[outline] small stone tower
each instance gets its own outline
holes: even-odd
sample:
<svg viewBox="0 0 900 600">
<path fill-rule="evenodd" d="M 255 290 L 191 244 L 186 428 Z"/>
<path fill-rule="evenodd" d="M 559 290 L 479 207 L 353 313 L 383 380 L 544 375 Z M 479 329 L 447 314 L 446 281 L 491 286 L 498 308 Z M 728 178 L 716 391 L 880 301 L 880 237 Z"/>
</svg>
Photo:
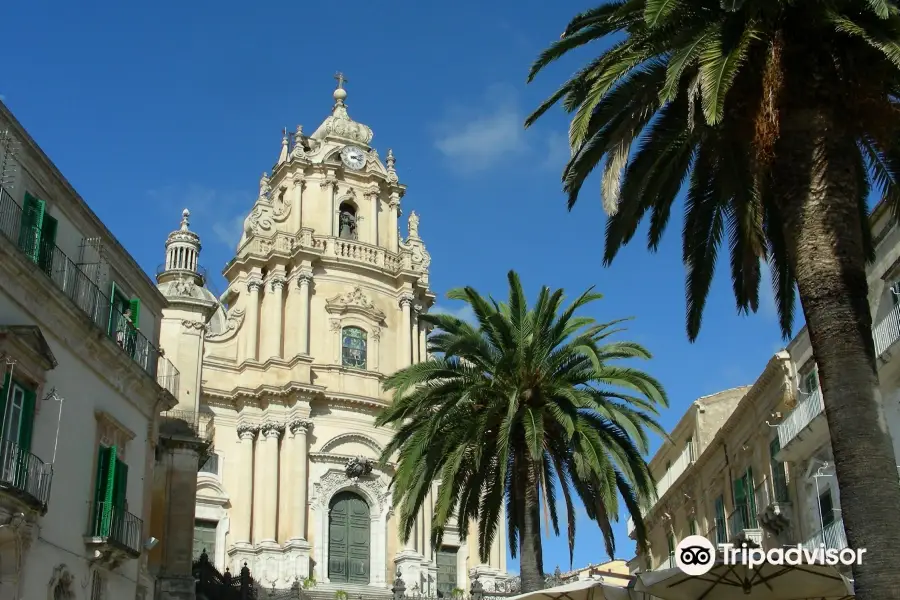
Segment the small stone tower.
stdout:
<svg viewBox="0 0 900 600">
<path fill-rule="evenodd" d="M 199 263 L 201 245 L 199 236 L 189 228 L 190 211 L 184 209 L 180 227 L 168 236 L 165 246 L 165 261 L 157 270 L 158 287 L 170 303 L 163 311 L 160 327 L 160 344 L 169 359 L 186 370 L 178 392 L 178 406 L 164 414 L 160 420 L 152 496 L 153 507 L 150 531 L 160 542 L 148 556 L 148 569 L 157 581 L 155 600 L 186 600 L 195 598 L 194 580 L 192 573 L 193 537 L 198 470 L 209 456 L 211 439 L 209 427 L 210 416 L 202 413 L 199 404 L 200 368 L 206 336 L 224 321 L 218 299 L 206 287 L 206 273 Z"/>
</svg>

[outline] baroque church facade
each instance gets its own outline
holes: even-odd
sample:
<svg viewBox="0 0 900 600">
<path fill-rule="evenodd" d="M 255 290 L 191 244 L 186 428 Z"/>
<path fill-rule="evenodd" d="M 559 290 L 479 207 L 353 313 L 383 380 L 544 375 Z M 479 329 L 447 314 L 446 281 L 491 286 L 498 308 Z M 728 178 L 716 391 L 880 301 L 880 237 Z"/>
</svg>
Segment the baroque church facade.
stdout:
<svg viewBox="0 0 900 600">
<path fill-rule="evenodd" d="M 391 150 L 383 160 L 371 145 L 373 130 L 348 116 L 343 77 L 339 75 L 332 112 L 311 135 L 285 133 L 275 169 L 260 180 L 259 194 L 247 216 L 236 254 L 223 271 L 229 287 L 219 299 L 206 288 L 199 264 L 200 238 L 190 230 L 187 209 L 180 228 L 167 238 L 166 262 L 157 279 L 170 304 L 161 319 L 160 342 L 182 375 L 178 409 L 199 412 L 210 428 L 214 453 L 199 474 L 196 497 L 195 552 L 203 548 L 217 567 L 237 572 L 245 562 L 262 585 L 290 586 L 296 579 L 326 590 L 389 589 L 398 569 L 411 593 L 450 595 L 454 589 L 467 590 L 475 574 L 487 590 L 507 580 L 505 529 L 497 536 L 487 565 L 479 562 L 475 534 L 462 543 L 458 528 L 450 527 L 440 548 L 431 547 L 428 529 L 436 486 L 408 541 L 400 538 L 389 489 L 391 466 L 381 470 L 376 463 L 391 431 L 374 427 L 374 416 L 391 401 L 381 384 L 394 371 L 427 358 L 426 327 L 417 318 L 435 304 L 429 287 L 430 257 L 419 234 L 419 217 L 412 211 L 407 218 L 408 234 L 403 240 L 398 227 L 406 187 L 400 182 Z"/>
</svg>

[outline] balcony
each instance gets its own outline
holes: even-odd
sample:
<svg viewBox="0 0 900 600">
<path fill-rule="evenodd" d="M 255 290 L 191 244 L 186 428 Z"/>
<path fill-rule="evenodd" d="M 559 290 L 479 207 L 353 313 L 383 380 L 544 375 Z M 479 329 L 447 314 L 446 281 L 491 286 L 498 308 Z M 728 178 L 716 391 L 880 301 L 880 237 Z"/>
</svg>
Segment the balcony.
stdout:
<svg viewBox="0 0 900 600">
<path fill-rule="evenodd" d="M 876 358 L 887 358 L 883 356 L 900 338 L 900 305 L 893 308 L 878 324 L 873 327 L 873 337 L 874 341 Z"/>
<path fill-rule="evenodd" d="M 687 471 L 690 466 L 694 463 L 695 459 L 692 445 L 684 449 L 679 457 L 666 471 L 656 484 L 657 499 L 662 499 L 666 493 L 678 480 L 681 475 Z M 627 535 L 632 538 L 634 531 L 634 525 L 633 520 L 629 518 L 626 524 Z M 646 515 L 649 510 L 642 510 L 642 515 Z"/>
<path fill-rule="evenodd" d="M 827 549 L 841 550 L 847 547 L 847 541 L 842 519 L 838 518 L 808 538 L 802 545 L 806 548 L 819 548 L 823 546 Z"/>
<path fill-rule="evenodd" d="M 22 209 L 5 189 L 0 188 L 0 233 L 55 284 L 57 288 L 82 311 L 103 334 L 107 336 L 165 390 L 177 398 L 180 375 L 177 369 L 139 330 L 129 325 L 120 328 L 115 324 L 126 323 L 125 319 L 91 278 L 54 244 L 46 243 L 37 244 L 33 235 L 24 235 L 21 229 Z"/>
<path fill-rule="evenodd" d="M 781 449 L 776 459 L 783 462 L 792 462 L 799 461 L 808 456 L 829 439 L 829 433 L 824 413 L 824 404 L 820 390 L 816 390 L 804 397 L 796 407 L 778 427 L 779 444 Z"/>
<path fill-rule="evenodd" d="M 676 563 L 674 553 L 664 560 L 658 565 L 651 569 L 653 571 L 658 571 L 676 568 L 677 564 Z"/>
<path fill-rule="evenodd" d="M 10 440 L 5 440 L 0 443 L 0 489 L 42 514 L 46 513 L 48 507 L 52 477 L 52 465 L 46 464 L 34 455 L 26 451 Z"/>
<path fill-rule="evenodd" d="M 184 438 L 192 438 L 201 442 L 196 447 L 200 453 L 198 469 L 201 469 L 211 456 L 215 456 L 211 451 L 214 434 L 213 418 L 212 414 L 186 410 L 172 410 L 161 413 L 159 431 L 160 437 L 175 438 L 182 438 L 180 444 L 184 444 Z"/>
<path fill-rule="evenodd" d="M 85 545 L 95 553 L 95 558 L 102 560 L 111 568 L 115 568 L 124 560 L 128 558 L 134 559 L 140 556 L 142 549 L 143 521 L 114 503 L 100 502 L 95 502 L 90 505 L 88 530 L 85 536 Z"/>
<path fill-rule="evenodd" d="M 759 510 L 758 518 L 760 526 L 767 531 L 776 536 L 788 535 L 790 531 L 790 525 L 793 518 L 788 486 L 785 479 L 776 472 L 775 478 L 771 480 L 767 477 L 755 490 L 756 505 Z"/>
<path fill-rule="evenodd" d="M 707 532 L 705 536 L 707 539 L 717 546 L 728 543 L 727 522 L 725 518 L 716 518 L 713 523 L 713 525 Z"/>
<path fill-rule="evenodd" d="M 756 513 L 756 507 L 747 502 L 743 504 L 738 505 L 728 518 L 728 541 L 736 545 L 746 542 L 750 545 L 760 546 L 762 544 L 763 532 Z"/>
</svg>

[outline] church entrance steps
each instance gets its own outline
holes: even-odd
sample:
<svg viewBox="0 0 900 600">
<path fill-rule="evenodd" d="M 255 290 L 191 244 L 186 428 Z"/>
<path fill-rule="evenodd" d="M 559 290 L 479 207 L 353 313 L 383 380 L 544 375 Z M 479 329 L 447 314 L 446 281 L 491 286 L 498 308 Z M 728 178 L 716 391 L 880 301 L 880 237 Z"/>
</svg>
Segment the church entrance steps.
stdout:
<svg viewBox="0 0 900 600">
<path fill-rule="evenodd" d="M 390 589 L 368 585 L 333 582 L 327 583 L 319 583 L 312 587 L 303 591 L 303 597 L 307 600 L 391 600 L 393 595 Z M 346 598 L 341 593 L 341 598 L 337 598 L 337 593 L 343 591 L 346 595 Z"/>
</svg>

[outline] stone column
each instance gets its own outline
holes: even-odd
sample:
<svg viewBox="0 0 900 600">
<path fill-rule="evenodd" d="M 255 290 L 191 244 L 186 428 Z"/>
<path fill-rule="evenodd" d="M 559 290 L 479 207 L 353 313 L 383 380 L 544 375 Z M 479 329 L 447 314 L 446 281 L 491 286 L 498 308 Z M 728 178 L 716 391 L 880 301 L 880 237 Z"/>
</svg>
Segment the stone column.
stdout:
<svg viewBox="0 0 900 600">
<path fill-rule="evenodd" d="M 308 433 L 312 425 L 311 421 L 296 419 L 289 424 L 289 430 L 292 435 L 291 440 L 291 461 L 291 482 L 286 482 L 290 491 L 290 505 L 292 529 L 290 537 L 291 541 L 308 539 L 306 531 L 308 511 Z"/>
<path fill-rule="evenodd" d="M 336 212 L 335 199 L 336 181 L 333 172 L 329 172 L 326 177 L 326 178 L 321 181 L 320 187 L 325 190 L 329 215 L 328 230 L 330 236 L 336 236 L 337 234 L 335 230 L 336 224 Z"/>
<path fill-rule="evenodd" d="M 395 191 L 391 193 L 391 197 L 389 205 L 389 222 L 388 226 L 389 244 L 389 250 L 395 253 L 399 251 L 398 226 L 398 214 L 400 203 L 400 197 L 399 192 Z"/>
<path fill-rule="evenodd" d="M 419 323 L 418 316 L 422 306 L 417 305 L 413 307 L 412 314 L 412 320 L 410 329 L 412 352 L 411 362 L 414 364 L 420 362 L 419 341 L 418 328 L 419 330 Z"/>
<path fill-rule="evenodd" d="M 259 294 L 262 284 L 259 280 L 254 279 L 247 282 L 249 294 L 246 319 L 247 325 L 247 330 L 245 339 L 246 349 L 245 357 L 249 360 L 258 360 L 259 323 L 260 299 Z"/>
<path fill-rule="evenodd" d="M 254 424 L 238 424 L 237 431 L 240 441 L 238 468 L 240 472 L 239 480 L 243 483 L 235 489 L 235 500 L 233 506 L 233 518 L 231 525 L 236 545 L 251 545 L 250 535 L 252 515 L 253 486 L 254 441 L 259 428 Z"/>
<path fill-rule="evenodd" d="M 294 212 L 292 220 L 293 226 L 292 231 L 298 231 L 303 224 L 302 203 L 303 189 L 305 181 L 305 176 L 301 173 L 295 173 L 292 177 L 293 189 L 292 187 L 293 199 L 293 208 Z"/>
<path fill-rule="evenodd" d="M 310 351 L 310 317 L 309 313 L 310 309 L 310 285 L 312 281 L 312 273 L 308 272 L 300 272 L 297 277 L 297 283 L 299 291 L 299 297 L 300 305 L 298 318 L 300 319 L 299 336 L 299 353 L 308 355 Z"/>
<path fill-rule="evenodd" d="M 377 184 L 376 184 L 369 187 L 365 194 L 365 196 L 370 203 L 371 224 L 370 227 L 370 243 L 377 246 L 379 242 L 378 220 L 379 210 L 379 190 Z"/>
<path fill-rule="evenodd" d="M 283 291 L 285 283 L 284 277 L 280 276 L 274 276 L 271 280 L 271 289 L 272 293 L 271 302 L 271 307 L 267 307 L 267 320 L 270 325 L 267 332 L 266 338 L 268 350 L 263 358 L 282 358 L 283 322 Z"/>
<path fill-rule="evenodd" d="M 421 322 L 418 333 L 418 338 L 420 362 L 424 362 L 428 360 L 427 341 L 427 325 Z"/>
<path fill-rule="evenodd" d="M 411 362 L 411 305 L 414 297 L 408 294 L 401 297 L 399 302 L 402 310 L 401 337 L 400 349 L 401 353 L 401 357 L 398 365 L 399 369 L 408 366 Z"/>
<path fill-rule="evenodd" d="M 261 483 L 264 487 L 262 496 L 263 500 L 261 508 L 262 512 L 260 521 L 261 525 L 260 539 L 263 544 L 277 544 L 276 535 L 278 496 L 278 449 L 279 439 L 283 430 L 283 425 L 272 422 L 267 422 L 259 429 L 265 437 L 265 442 L 260 448 L 264 450 L 263 459 L 263 467 L 264 471 Z"/>
<path fill-rule="evenodd" d="M 423 554 L 426 560 L 432 560 L 433 554 L 431 540 L 431 525 L 433 517 L 433 485 L 429 489 L 425 499 L 425 504 L 423 508 L 423 526 L 422 528 Z"/>
</svg>

